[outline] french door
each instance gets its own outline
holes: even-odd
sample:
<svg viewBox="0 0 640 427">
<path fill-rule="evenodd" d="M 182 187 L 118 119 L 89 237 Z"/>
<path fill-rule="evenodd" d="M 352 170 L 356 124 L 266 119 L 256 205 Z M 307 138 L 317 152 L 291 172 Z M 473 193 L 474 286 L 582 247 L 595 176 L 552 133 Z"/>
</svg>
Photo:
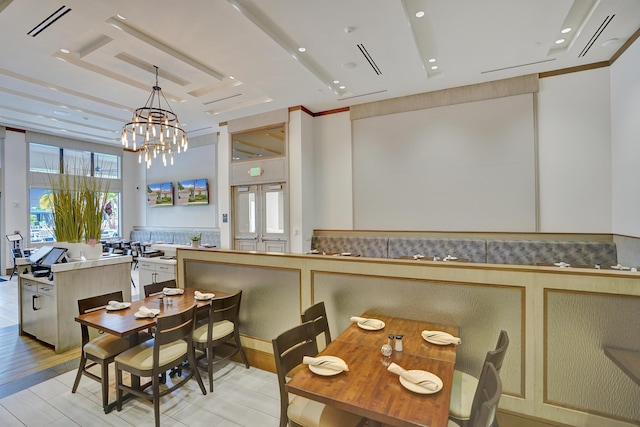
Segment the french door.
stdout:
<svg viewBox="0 0 640 427">
<path fill-rule="evenodd" d="M 234 235 L 234 249 L 252 251 L 278 252 L 282 253 L 288 251 L 288 238 L 286 188 L 284 183 L 275 183 L 271 184 L 249 185 L 233 187 L 234 207 L 233 213 Z"/>
</svg>

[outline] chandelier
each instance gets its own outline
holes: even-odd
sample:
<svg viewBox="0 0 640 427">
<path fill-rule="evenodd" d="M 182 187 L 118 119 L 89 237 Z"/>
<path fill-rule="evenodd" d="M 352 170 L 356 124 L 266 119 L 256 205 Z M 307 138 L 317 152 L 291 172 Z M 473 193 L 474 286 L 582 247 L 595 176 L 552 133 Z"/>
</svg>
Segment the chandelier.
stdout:
<svg viewBox="0 0 640 427">
<path fill-rule="evenodd" d="M 148 99 L 144 106 L 135 110 L 132 121 L 123 126 L 121 138 L 124 147 L 128 149 L 131 142 L 133 151 L 139 151 L 139 156 L 138 160 L 141 165 L 143 158 L 147 168 L 151 167 L 152 160 L 161 155 L 164 166 L 167 166 L 167 158 L 171 159 L 169 164 L 173 165 L 173 158 L 175 149 L 179 153 L 188 149 L 188 141 L 186 131 L 182 128 L 176 114 L 172 111 L 166 98 L 158 85 L 158 67 L 154 65 L 156 77 L 156 82 Z M 162 107 L 162 100 L 167 107 Z"/>
</svg>

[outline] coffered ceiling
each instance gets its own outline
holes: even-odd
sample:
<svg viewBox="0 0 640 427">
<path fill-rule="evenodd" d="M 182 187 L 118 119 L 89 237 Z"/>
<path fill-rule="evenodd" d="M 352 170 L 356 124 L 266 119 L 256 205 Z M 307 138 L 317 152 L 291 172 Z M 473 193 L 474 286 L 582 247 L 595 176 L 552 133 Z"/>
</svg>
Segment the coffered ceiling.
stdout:
<svg viewBox="0 0 640 427">
<path fill-rule="evenodd" d="M 362 103 L 522 75 L 609 61 L 640 28 L 640 0 L 184 0 L 0 0 L 0 121 L 2 125 L 109 144 L 118 144 L 122 125 L 131 119 L 133 109 L 143 106 L 155 81 L 154 65 L 160 67 L 159 85 L 191 137 L 217 132 L 218 123 L 276 109 L 300 105 L 315 113 Z"/>
</svg>

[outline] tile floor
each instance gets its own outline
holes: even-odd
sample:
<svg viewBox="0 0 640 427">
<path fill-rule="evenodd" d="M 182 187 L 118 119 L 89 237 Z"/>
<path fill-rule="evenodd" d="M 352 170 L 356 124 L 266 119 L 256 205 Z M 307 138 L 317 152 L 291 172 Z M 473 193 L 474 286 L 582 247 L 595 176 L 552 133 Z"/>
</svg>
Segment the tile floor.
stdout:
<svg viewBox="0 0 640 427">
<path fill-rule="evenodd" d="M 188 384 L 161 399 L 161 422 L 162 426 L 267 427 L 279 425 L 279 395 L 276 375 L 256 368 L 247 369 L 242 365 L 234 362 L 220 363 L 214 376 L 214 392 L 203 396 L 194 378 Z M 153 408 L 151 403 L 140 399 L 134 399 L 124 402 L 122 412 L 114 410 L 107 415 L 102 410 L 100 384 L 84 376 L 76 394 L 70 393 L 76 372 L 72 370 L 0 400 L 0 423 L 3 427 L 22 426 L 34 427 L 79 426 L 154 426 Z M 112 375 L 110 399 L 115 399 L 114 376 Z"/>
</svg>

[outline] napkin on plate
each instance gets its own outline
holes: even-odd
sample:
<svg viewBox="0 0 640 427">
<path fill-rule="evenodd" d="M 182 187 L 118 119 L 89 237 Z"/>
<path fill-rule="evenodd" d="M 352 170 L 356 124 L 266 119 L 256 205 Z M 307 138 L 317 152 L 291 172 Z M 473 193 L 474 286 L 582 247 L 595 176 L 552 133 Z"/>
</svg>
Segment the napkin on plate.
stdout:
<svg viewBox="0 0 640 427">
<path fill-rule="evenodd" d="M 141 317 L 149 317 L 151 318 L 156 316 L 157 312 L 157 310 L 153 310 L 148 308 L 145 306 L 141 306 L 138 310 L 137 314 Z"/>
<path fill-rule="evenodd" d="M 435 343 L 444 345 L 451 344 L 457 345 L 461 344 L 461 338 L 455 337 L 448 333 L 441 331 L 432 331 L 424 330 L 421 334 L 424 339 Z"/>
<path fill-rule="evenodd" d="M 200 291 L 196 290 L 194 293 L 195 298 L 198 299 L 210 299 L 214 297 L 214 294 L 208 293 L 201 293 Z"/>
<path fill-rule="evenodd" d="M 385 324 L 381 321 L 376 319 L 372 319 L 355 316 L 351 316 L 350 319 L 351 322 L 354 322 L 369 326 L 373 328 L 382 328 Z"/>
<path fill-rule="evenodd" d="M 163 293 L 166 295 L 180 295 L 184 293 L 184 289 L 178 288 L 170 288 L 166 287 L 164 288 L 163 289 Z"/>
<path fill-rule="evenodd" d="M 347 364 L 343 360 L 335 358 L 328 359 L 321 356 L 317 357 L 304 356 L 302 363 L 305 364 L 317 366 L 324 368 L 341 372 L 349 370 Z"/>
<path fill-rule="evenodd" d="M 402 377 L 404 379 L 431 391 L 436 391 L 439 386 L 436 382 L 426 379 L 422 375 L 412 372 L 408 371 L 393 362 L 388 366 L 387 370 Z"/>
<path fill-rule="evenodd" d="M 454 257 L 450 255 L 447 255 L 447 256 L 443 258 L 443 261 L 457 260 L 457 257 Z"/>
<path fill-rule="evenodd" d="M 123 302 L 113 301 L 109 301 L 108 304 L 109 307 L 116 309 L 123 309 L 128 307 L 128 304 L 127 304 Z"/>
<path fill-rule="evenodd" d="M 570 267 L 570 264 L 562 262 L 556 262 L 558 263 L 554 263 L 554 265 L 561 268 L 565 268 Z"/>
<path fill-rule="evenodd" d="M 631 268 L 623 266 L 620 264 L 615 265 L 617 266 L 611 266 L 612 269 L 623 270 L 628 270 Z"/>
<path fill-rule="evenodd" d="M 420 254 L 417 254 L 413 255 L 413 258 L 417 260 L 418 259 L 424 258 L 424 255 Z"/>
</svg>

